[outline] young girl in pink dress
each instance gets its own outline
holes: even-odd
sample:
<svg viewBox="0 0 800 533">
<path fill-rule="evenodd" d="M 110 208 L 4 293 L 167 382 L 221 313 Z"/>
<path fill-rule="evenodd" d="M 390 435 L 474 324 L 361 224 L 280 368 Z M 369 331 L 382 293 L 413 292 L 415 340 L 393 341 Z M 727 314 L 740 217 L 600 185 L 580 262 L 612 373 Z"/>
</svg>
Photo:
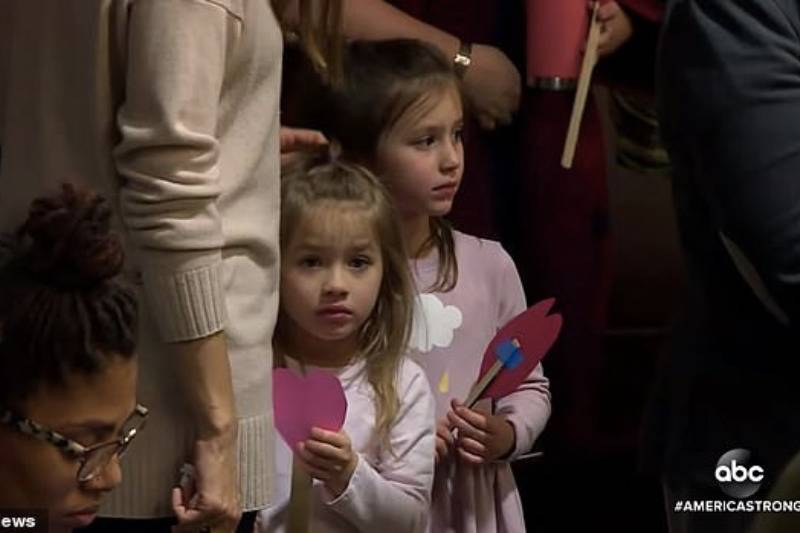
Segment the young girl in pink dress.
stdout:
<svg viewBox="0 0 800 533">
<path fill-rule="evenodd" d="M 369 167 L 386 183 L 396 204 L 406 249 L 420 295 L 417 301 L 411 344 L 412 357 L 424 368 L 436 400 L 437 428 L 437 465 L 432 504 L 431 531 L 468 533 L 525 532 L 522 507 L 509 462 L 529 451 L 543 429 L 550 414 L 549 388 L 540 365 L 515 392 L 495 403 L 482 402 L 471 410 L 461 404 L 478 375 L 484 350 L 498 329 L 527 306 L 514 262 L 497 242 L 481 239 L 453 230 L 443 217 L 450 212 L 464 169 L 462 137 L 463 107 L 458 78 L 447 59 L 437 51 L 415 40 L 353 42 L 345 57 L 345 86 L 331 92 L 325 127 L 327 135 L 341 143 L 344 155 Z"/>
</svg>

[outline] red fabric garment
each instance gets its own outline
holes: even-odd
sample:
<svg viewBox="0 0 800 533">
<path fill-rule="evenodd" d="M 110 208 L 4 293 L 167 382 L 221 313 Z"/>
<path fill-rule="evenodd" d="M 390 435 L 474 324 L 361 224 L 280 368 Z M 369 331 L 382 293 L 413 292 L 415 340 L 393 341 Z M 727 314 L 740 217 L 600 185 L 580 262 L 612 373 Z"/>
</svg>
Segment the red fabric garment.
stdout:
<svg viewBox="0 0 800 533">
<path fill-rule="evenodd" d="M 611 283 L 613 278 L 612 245 L 609 218 L 606 141 L 599 111 L 591 95 L 587 102 L 572 170 L 562 169 L 560 160 L 575 92 L 555 92 L 527 89 L 524 95 L 522 109 L 518 118 L 522 129 L 520 140 L 521 177 L 516 211 L 520 228 L 521 272 L 531 301 L 555 295 L 565 320 L 561 337 L 545 363 L 545 371 L 550 378 L 553 397 L 553 414 L 546 436 L 553 450 L 579 450 L 583 453 L 601 451 L 604 447 L 616 445 L 616 440 L 603 426 L 605 406 L 599 400 L 601 389 L 608 380 L 605 350 L 605 334 Z M 595 73 L 595 82 L 638 91 L 652 92 L 657 35 L 665 4 L 659 0 L 617 0 L 630 17 L 634 32 L 632 39 L 612 55 L 601 60 Z"/>
<path fill-rule="evenodd" d="M 572 169 L 561 168 L 560 162 L 575 93 L 526 90 L 521 112 L 520 165 L 523 173 L 519 183 L 519 192 L 514 199 L 520 236 L 521 253 L 520 270 L 531 302 L 555 296 L 558 309 L 564 317 L 564 325 L 559 340 L 548 355 L 545 366 L 554 399 L 551 420 L 545 436 L 555 450 L 597 450 L 601 445 L 599 438 L 602 430 L 597 424 L 601 414 L 597 394 L 601 384 L 604 365 L 604 341 L 611 276 L 611 238 L 609 230 L 606 147 L 599 111 L 592 96 L 588 99 Z"/>
</svg>

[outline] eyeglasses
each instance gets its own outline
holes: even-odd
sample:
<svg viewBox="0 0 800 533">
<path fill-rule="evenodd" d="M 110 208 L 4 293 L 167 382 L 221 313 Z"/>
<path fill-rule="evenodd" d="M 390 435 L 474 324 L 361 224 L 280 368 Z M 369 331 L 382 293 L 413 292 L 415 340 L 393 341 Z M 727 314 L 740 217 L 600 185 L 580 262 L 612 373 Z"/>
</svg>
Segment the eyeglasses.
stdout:
<svg viewBox="0 0 800 533">
<path fill-rule="evenodd" d="M 122 436 L 116 439 L 100 443 L 87 447 L 31 420 L 18 415 L 10 410 L 0 411 L 0 424 L 7 426 L 19 432 L 52 444 L 72 459 L 79 461 L 80 465 L 77 474 L 77 482 L 82 483 L 87 482 L 98 476 L 115 456 L 122 457 L 131 442 L 143 428 L 148 414 L 148 409 L 141 404 L 137 404 L 134 411 L 123 426 Z"/>
</svg>

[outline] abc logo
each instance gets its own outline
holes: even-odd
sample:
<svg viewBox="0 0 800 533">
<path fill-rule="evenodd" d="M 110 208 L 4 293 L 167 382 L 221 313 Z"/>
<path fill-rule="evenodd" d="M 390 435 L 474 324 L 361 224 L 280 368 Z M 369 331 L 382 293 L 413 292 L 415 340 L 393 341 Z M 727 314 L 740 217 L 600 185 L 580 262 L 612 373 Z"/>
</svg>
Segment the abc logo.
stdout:
<svg viewBox="0 0 800 533">
<path fill-rule="evenodd" d="M 738 448 L 729 451 L 722 455 L 718 461 L 715 471 L 715 477 L 719 484 L 722 491 L 729 496 L 737 498 L 746 498 L 758 491 L 764 478 L 764 469 L 760 466 L 754 464 L 749 450 Z"/>
</svg>

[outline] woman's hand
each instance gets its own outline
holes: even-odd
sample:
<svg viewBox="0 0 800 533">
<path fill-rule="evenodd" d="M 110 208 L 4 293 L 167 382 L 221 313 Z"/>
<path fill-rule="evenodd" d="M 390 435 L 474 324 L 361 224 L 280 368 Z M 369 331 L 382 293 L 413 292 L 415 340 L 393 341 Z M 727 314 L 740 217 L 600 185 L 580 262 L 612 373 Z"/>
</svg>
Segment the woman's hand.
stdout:
<svg viewBox="0 0 800 533">
<path fill-rule="evenodd" d="M 521 92 L 521 81 L 519 72 L 506 55 L 497 48 L 485 45 L 476 44 L 472 46 L 471 63 L 464 76 L 464 91 L 466 96 L 473 108 L 478 121 L 483 128 L 491 130 L 497 126 L 510 123 L 514 112 L 518 109 Z"/>
<path fill-rule="evenodd" d="M 195 470 L 195 493 L 187 495 L 179 488 L 173 490 L 172 503 L 178 522 L 175 531 L 195 531 L 201 527 L 210 527 L 211 533 L 233 533 L 240 518 L 239 486 L 237 476 L 237 426 L 231 374 L 224 333 L 217 334 L 197 340 L 171 344 L 177 366 L 182 372 L 180 387 L 195 423 L 196 438 L 191 461 Z"/>
<path fill-rule="evenodd" d="M 313 477 L 323 482 L 330 492 L 336 496 L 341 495 L 347 487 L 358 463 L 358 456 L 353 450 L 349 437 L 344 431 L 334 432 L 314 427 L 311 431 L 311 437 L 305 441 L 299 444 L 296 456 L 299 460 L 301 466 Z"/>
<path fill-rule="evenodd" d="M 487 463 L 496 460 L 509 454 L 515 445 L 515 434 L 513 426 L 504 417 L 469 409 L 455 399 L 451 403 L 452 409 L 448 414 L 448 423 L 459 432 L 456 441 L 459 457 L 466 462 L 478 465 Z"/>
<path fill-rule="evenodd" d="M 320 132 L 315 130 L 282 126 L 279 133 L 280 141 L 281 167 L 286 167 L 300 152 L 327 145 L 328 141 L 324 135 Z"/>
<path fill-rule="evenodd" d="M 601 31 L 598 43 L 598 56 L 603 57 L 612 54 L 620 47 L 630 39 L 633 33 L 633 27 L 630 18 L 617 2 L 611 1 L 600 6 L 598 10 L 598 19 L 601 25 Z"/>
<path fill-rule="evenodd" d="M 184 494 L 181 488 L 174 488 L 172 496 L 173 509 L 177 517 L 178 525 L 173 528 L 174 532 L 195 531 L 204 526 L 214 533 L 234 533 L 241 516 L 239 497 L 239 489 L 236 477 L 237 467 L 235 459 L 235 437 L 228 435 L 213 439 L 201 440 L 195 442 L 194 464 L 196 472 L 194 494 Z"/>
</svg>

